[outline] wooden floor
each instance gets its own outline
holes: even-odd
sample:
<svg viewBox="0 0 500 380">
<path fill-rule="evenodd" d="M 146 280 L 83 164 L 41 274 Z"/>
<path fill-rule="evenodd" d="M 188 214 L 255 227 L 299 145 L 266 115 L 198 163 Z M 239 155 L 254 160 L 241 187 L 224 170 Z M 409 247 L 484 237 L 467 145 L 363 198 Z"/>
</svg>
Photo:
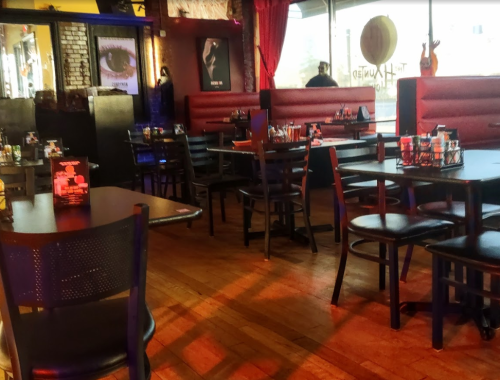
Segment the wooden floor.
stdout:
<svg viewBox="0 0 500 380">
<path fill-rule="evenodd" d="M 378 292 L 377 265 L 351 256 L 348 261 L 346 275 L 338 308 L 331 307 L 330 302 L 339 256 L 339 246 L 333 243 L 333 232 L 316 234 L 319 254 L 311 254 L 309 247 L 281 238 L 272 239 L 273 256 L 268 263 L 263 260 L 263 240 L 252 240 L 248 249 L 242 245 L 242 211 L 233 194 L 228 194 L 227 223 L 221 223 L 217 201 L 215 205 L 215 237 L 209 238 L 206 216 L 188 229 L 183 225 L 155 228 L 150 231 L 147 300 L 157 323 L 156 333 L 147 350 L 152 366 L 154 380 L 189 379 L 293 379 L 300 380 L 323 379 L 500 379 L 500 336 L 490 342 L 483 342 L 473 324 L 457 325 L 457 317 L 446 318 L 445 349 L 436 353 L 431 347 L 431 315 L 426 313 L 402 317 L 402 329 L 396 332 L 389 328 L 389 291 Z M 401 285 L 401 300 L 430 300 L 431 284 L 430 256 L 420 247 L 414 256 L 407 283 Z M 316 224 L 332 222 L 331 193 L 326 190 L 315 190 L 312 195 L 312 223 Z M 128 377 L 126 369 L 109 378 L 123 379 Z M 257 214 L 252 225 L 257 229 L 264 227 Z M 303 225 L 299 217 L 296 224 Z"/>
<path fill-rule="evenodd" d="M 377 265 L 354 257 L 349 259 L 339 308 L 329 306 L 337 267 L 339 246 L 333 244 L 333 232 L 316 234 L 319 254 L 311 254 L 309 248 L 283 238 L 272 239 L 273 258 L 268 262 L 263 261 L 263 240 L 253 240 L 246 249 L 242 241 L 242 210 L 231 193 L 227 199 L 227 222 L 222 224 L 215 202 L 215 238 L 208 237 L 206 217 L 196 223 L 189 229 L 184 225 L 155 228 L 150 231 L 147 301 L 155 316 L 157 331 L 148 348 L 154 379 L 300 379 L 500 379 L 500 337 L 490 342 L 482 342 L 473 324 L 457 325 L 456 317 L 446 318 L 445 350 L 435 353 L 430 344 L 431 316 L 426 313 L 402 317 L 402 329 L 397 332 L 389 328 L 388 291 L 378 292 Z M 430 300 L 430 256 L 422 249 L 417 249 L 406 284 L 401 285 L 401 300 Z M 329 223 L 332 218 L 331 195 L 327 190 L 315 190 L 312 195 L 312 224 Z M 114 374 L 111 379 L 123 379 L 128 377 L 126 369 Z M 257 230 L 264 227 L 256 214 L 253 225 Z"/>
</svg>

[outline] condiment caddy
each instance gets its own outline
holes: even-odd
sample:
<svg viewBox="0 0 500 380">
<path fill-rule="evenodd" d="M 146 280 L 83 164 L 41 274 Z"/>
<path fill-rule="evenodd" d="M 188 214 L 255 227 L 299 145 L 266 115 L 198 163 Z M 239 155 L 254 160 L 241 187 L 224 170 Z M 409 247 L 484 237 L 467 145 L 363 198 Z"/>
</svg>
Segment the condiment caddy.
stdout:
<svg viewBox="0 0 500 380">
<path fill-rule="evenodd" d="M 459 140 L 450 140 L 448 134 L 439 132 L 437 136 L 424 135 L 418 136 L 401 136 L 397 158 L 397 166 L 405 168 L 416 167 L 441 170 L 451 168 L 464 166 L 464 158 L 463 150 L 460 146 Z"/>
</svg>

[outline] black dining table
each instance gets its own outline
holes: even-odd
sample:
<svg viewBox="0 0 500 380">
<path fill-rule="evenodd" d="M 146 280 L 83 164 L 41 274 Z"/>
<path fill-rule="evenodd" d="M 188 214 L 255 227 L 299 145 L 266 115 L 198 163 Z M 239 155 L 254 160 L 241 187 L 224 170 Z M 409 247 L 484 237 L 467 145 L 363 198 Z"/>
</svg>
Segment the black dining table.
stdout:
<svg viewBox="0 0 500 380">
<path fill-rule="evenodd" d="M 325 149 L 335 147 L 338 149 L 347 149 L 354 148 L 366 145 L 367 142 L 363 140 L 354 140 L 339 138 L 328 138 L 323 141 L 320 145 L 311 145 L 311 149 Z M 220 153 L 228 153 L 248 155 L 257 155 L 257 150 L 250 145 L 237 145 L 235 146 L 227 146 L 211 147 L 207 148 L 207 151 L 215 152 Z"/>
<path fill-rule="evenodd" d="M 335 147 L 338 149 L 347 149 L 354 148 L 366 145 L 367 142 L 362 140 L 352 140 L 341 138 L 329 138 L 320 145 L 311 145 L 311 155 L 309 167 L 312 173 L 318 170 L 318 175 L 324 178 L 328 178 L 328 174 L 323 167 L 314 170 L 314 163 L 327 163 L 326 168 L 330 170 L 330 177 L 332 178 L 328 184 L 330 186 L 333 182 L 333 178 L 331 174 L 331 167 L 329 157 L 328 148 Z M 257 171 L 255 166 L 257 155 L 256 149 L 249 145 L 243 146 L 230 146 L 208 147 L 207 151 L 222 153 L 228 153 L 242 155 L 255 158 L 252 162 L 254 176 Z M 323 224 L 321 225 L 313 225 L 312 230 L 316 233 L 333 231 L 333 225 L 329 224 Z M 297 227 L 295 231 L 298 238 L 305 243 L 309 242 L 306 233 L 305 227 Z M 279 234 L 288 231 L 288 227 L 284 225 L 283 219 L 274 223 L 275 231 Z M 251 235 L 257 237 L 263 236 L 263 232 L 252 232 Z M 317 153 L 317 157 L 313 156 Z"/>
<path fill-rule="evenodd" d="M 379 188 L 383 188 L 386 179 L 406 185 L 416 181 L 428 182 L 445 186 L 462 187 L 465 191 L 465 200 L 466 220 L 465 227 L 467 236 L 472 240 L 481 234 L 483 222 L 482 217 L 482 188 L 488 184 L 500 184 L 500 150 L 465 150 L 464 155 L 464 165 L 460 167 L 449 168 L 440 170 L 435 168 L 398 167 L 395 159 L 387 159 L 382 162 L 374 161 L 352 164 L 346 164 L 339 167 L 338 171 L 344 174 L 364 176 L 377 179 Z M 400 309 L 412 312 L 420 310 L 429 311 L 432 306 L 426 302 L 403 302 Z M 478 289 L 483 289 L 483 278 L 482 273 L 474 271 L 467 271 L 467 282 Z M 481 308 L 483 304 L 482 298 L 478 296 L 469 296 L 465 305 L 469 308 Z M 464 313 L 463 304 L 450 304 L 447 310 L 455 312 Z M 380 208 L 385 210 L 385 198 L 379 196 Z M 480 327 L 480 322 L 476 322 Z"/>
<path fill-rule="evenodd" d="M 90 189 L 90 206 L 67 207 L 54 210 L 52 193 L 37 194 L 33 197 L 17 197 L 12 200 L 13 222 L 0 222 L 0 231 L 32 234 L 66 232 L 96 227 L 115 222 L 123 219 L 131 215 L 135 204 L 143 203 L 149 205 L 149 226 L 160 226 L 191 221 L 201 217 L 202 212 L 200 208 L 137 192 L 116 187 L 99 187 Z"/>
<path fill-rule="evenodd" d="M 311 122 L 312 124 L 316 123 L 321 125 L 332 126 L 344 126 L 345 131 L 353 134 L 353 140 L 360 140 L 360 133 L 369 129 L 370 124 L 384 123 L 389 122 L 394 122 L 397 120 L 394 118 L 387 118 L 385 119 L 376 119 L 363 121 L 359 121 L 355 119 L 342 119 L 336 120 L 315 122 Z"/>
<path fill-rule="evenodd" d="M 395 182 L 411 182 L 420 181 L 446 185 L 451 185 L 464 188 L 466 193 L 466 233 L 478 235 L 482 229 L 482 187 L 486 184 L 500 182 L 500 150 L 465 150 L 464 155 L 464 166 L 440 170 L 435 168 L 403 167 L 398 167 L 395 159 L 387 159 L 380 163 L 376 161 L 343 165 L 338 169 L 341 173 L 362 175 L 377 179 L 380 182 L 391 180 Z"/>
</svg>

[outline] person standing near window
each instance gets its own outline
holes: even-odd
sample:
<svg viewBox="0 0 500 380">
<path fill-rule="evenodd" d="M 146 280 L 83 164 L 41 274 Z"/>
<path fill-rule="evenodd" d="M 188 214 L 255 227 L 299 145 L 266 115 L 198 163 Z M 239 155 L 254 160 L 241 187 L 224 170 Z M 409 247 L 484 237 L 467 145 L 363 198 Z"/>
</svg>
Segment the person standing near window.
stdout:
<svg viewBox="0 0 500 380">
<path fill-rule="evenodd" d="M 325 61 L 321 61 L 318 67 L 319 73 L 308 81 L 305 87 L 338 87 L 337 82 L 328 75 L 329 64 Z"/>
<path fill-rule="evenodd" d="M 158 80 L 158 84 L 160 88 L 161 96 L 161 101 L 160 114 L 166 117 L 166 122 L 174 121 L 175 119 L 174 89 L 172 80 L 170 72 L 167 66 L 162 66 L 160 73 L 160 77 Z"/>
</svg>

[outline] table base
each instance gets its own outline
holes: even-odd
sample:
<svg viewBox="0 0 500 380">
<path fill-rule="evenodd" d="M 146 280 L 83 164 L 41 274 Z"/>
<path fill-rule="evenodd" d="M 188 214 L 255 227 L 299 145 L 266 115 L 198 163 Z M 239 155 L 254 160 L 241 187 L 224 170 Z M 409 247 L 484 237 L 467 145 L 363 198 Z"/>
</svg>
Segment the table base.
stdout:
<svg viewBox="0 0 500 380">
<path fill-rule="evenodd" d="M 278 220 L 273 222 L 272 227 L 270 234 L 271 237 L 284 236 L 288 236 L 289 234 L 288 227 L 283 223 Z M 307 232 L 305 227 L 297 227 L 294 231 L 294 240 L 306 245 L 309 244 L 309 240 L 307 236 Z M 325 224 L 321 225 L 316 225 L 311 227 L 313 233 L 317 233 L 333 231 L 333 225 L 329 224 Z M 254 231 L 249 233 L 249 239 L 263 238 L 265 235 L 265 231 Z"/>
</svg>

